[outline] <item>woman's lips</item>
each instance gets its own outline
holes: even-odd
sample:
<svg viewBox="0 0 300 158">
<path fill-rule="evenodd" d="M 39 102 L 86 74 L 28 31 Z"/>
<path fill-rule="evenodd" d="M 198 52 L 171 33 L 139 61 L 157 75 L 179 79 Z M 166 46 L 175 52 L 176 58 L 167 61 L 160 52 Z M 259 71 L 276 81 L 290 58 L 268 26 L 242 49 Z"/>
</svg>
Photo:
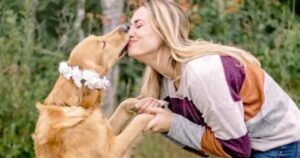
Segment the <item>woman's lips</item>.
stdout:
<svg viewBox="0 0 300 158">
<path fill-rule="evenodd" d="M 130 48 L 133 44 L 135 41 L 129 41 L 127 47 Z"/>
</svg>

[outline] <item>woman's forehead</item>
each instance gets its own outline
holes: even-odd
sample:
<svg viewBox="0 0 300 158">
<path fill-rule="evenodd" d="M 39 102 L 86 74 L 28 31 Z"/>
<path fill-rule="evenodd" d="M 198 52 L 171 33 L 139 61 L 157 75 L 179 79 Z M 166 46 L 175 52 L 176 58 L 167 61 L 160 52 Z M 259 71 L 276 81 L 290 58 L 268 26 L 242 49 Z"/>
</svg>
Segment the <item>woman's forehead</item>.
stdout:
<svg viewBox="0 0 300 158">
<path fill-rule="evenodd" d="M 145 7 L 140 7 L 134 14 L 131 19 L 131 24 L 133 24 L 139 21 L 147 21 L 148 17 L 148 13 Z"/>
</svg>

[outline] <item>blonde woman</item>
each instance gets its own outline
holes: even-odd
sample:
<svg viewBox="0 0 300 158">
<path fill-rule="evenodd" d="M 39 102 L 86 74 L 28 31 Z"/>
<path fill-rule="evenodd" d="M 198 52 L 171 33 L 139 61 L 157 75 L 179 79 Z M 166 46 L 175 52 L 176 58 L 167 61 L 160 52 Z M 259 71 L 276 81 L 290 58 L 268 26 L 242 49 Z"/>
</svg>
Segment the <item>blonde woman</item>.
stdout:
<svg viewBox="0 0 300 158">
<path fill-rule="evenodd" d="M 163 133 L 183 147 L 196 151 L 200 154 L 213 155 L 223 157 L 285 157 L 300 158 L 300 123 L 300 114 L 299 110 L 293 101 L 261 67 L 259 61 L 249 53 L 238 48 L 202 41 L 195 41 L 188 39 L 189 29 L 188 19 L 184 11 L 174 3 L 166 0 L 147 0 L 134 14 L 131 20 L 131 27 L 129 32 L 130 38 L 128 45 L 129 56 L 144 63 L 148 66 L 145 72 L 143 84 L 141 90 L 141 96 L 145 97 L 136 106 L 139 113 L 151 113 L 155 115 L 154 119 L 148 124 L 147 129 L 156 132 Z M 164 99 L 169 102 L 169 110 L 158 107 L 157 99 Z"/>
</svg>

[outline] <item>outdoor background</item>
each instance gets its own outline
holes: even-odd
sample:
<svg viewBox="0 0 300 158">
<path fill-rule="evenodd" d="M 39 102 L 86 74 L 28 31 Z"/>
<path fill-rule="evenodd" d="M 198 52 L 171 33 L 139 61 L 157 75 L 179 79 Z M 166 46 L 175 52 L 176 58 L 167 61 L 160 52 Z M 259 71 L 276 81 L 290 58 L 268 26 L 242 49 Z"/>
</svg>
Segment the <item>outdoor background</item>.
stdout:
<svg viewBox="0 0 300 158">
<path fill-rule="evenodd" d="M 35 102 L 42 102 L 50 91 L 58 75 L 57 67 L 60 61 L 66 60 L 72 48 L 83 38 L 91 34 L 100 35 L 107 32 L 121 23 L 128 22 L 134 10 L 141 1 L 134 0 L 19 0 L 0 0 L 0 158 L 29 158 L 34 157 L 33 145 L 31 135 L 34 130 L 38 114 L 35 106 Z M 178 0 L 177 2 L 188 12 L 192 26 L 190 37 L 194 39 L 199 38 L 225 44 L 238 46 L 255 54 L 262 63 L 262 66 L 300 106 L 300 0 Z M 143 65 L 126 57 L 114 69 L 110 75 L 114 86 L 109 91 L 110 96 L 106 97 L 104 110 L 109 116 L 120 101 L 126 98 L 137 96 L 143 70 Z M 132 151 L 132 157 L 137 158 L 190 158 L 196 156 L 179 149 L 157 134 L 147 134 L 140 138 Z"/>
</svg>

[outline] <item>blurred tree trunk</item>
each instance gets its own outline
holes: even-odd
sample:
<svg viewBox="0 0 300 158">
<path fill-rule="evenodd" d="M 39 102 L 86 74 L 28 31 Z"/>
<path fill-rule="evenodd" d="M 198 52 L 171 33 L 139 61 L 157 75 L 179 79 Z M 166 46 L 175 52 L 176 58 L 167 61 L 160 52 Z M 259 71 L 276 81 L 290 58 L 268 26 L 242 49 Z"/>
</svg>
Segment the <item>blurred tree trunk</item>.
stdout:
<svg viewBox="0 0 300 158">
<path fill-rule="evenodd" d="M 28 53 L 28 55 L 23 57 L 22 60 L 23 63 L 29 62 L 33 53 L 32 49 L 30 48 L 34 47 L 36 41 L 35 40 L 36 32 L 35 32 L 37 28 L 36 27 L 37 23 L 36 14 L 39 3 L 39 0 L 29 0 L 25 1 L 26 10 L 24 26 L 24 31 L 26 39 L 25 41 L 23 50 Z"/>
<path fill-rule="evenodd" d="M 119 25 L 123 10 L 124 2 L 123 0 L 100 0 L 103 11 L 102 13 L 103 15 L 102 22 L 103 20 L 103 34 L 107 33 L 111 31 Z M 108 74 L 107 76 L 111 83 L 111 86 L 106 90 L 105 95 L 103 110 L 107 115 L 111 115 L 117 105 L 116 104 L 117 86 L 119 78 L 119 65 L 115 65 L 112 69 Z"/>
<path fill-rule="evenodd" d="M 82 28 L 82 24 L 85 17 L 85 6 L 86 0 L 76 0 L 76 15 L 74 21 L 74 23 L 70 23 L 66 22 L 68 20 L 66 20 L 68 15 L 63 15 L 62 16 L 62 22 L 64 26 L 65 31 L 60 35 L 59 40 L 57 47 L 57 48 L 61 50 L 62 49 L 67 45 L 67 43 L 75 37 L 69 35 L 73 34 L 71 35 L 75 34 L 76 35 L 75 38 L 76 43 L 80 41 L 85 37 L 84 32 Z M 62 13 L 63 14 L 63 11 L 61 11 Z"/>
<path fill-rule="evenodd" d="M 26 37 L 26 43 L 25 47 L 28 47 L 33 45 L 34 43 L 35 31 L 36 27 L 35 27 L 37 23 L 36 18 L 36 13 L 37 7 L 39 3 L 39 1 L 37 0 L 30 0 L 32 1 L 27 1 L 25 2 L 29 4 L 27 5 L 31 7 L 29 8 L 28 9 L 28 13 L 27 11 L 26 18 L 27 20 L 25 29 Z"/>
<path fill-rule="evenodd" d="M 81 26 L 83 19 L 84 21 L 85 13 L 85 0 L 77 0 L 77 5 L 76 18 L 74 24 L 74 29 L 79 39 L 77 40 L 80 41 L 84 38 L 84 33 Z"/>
</svg>

